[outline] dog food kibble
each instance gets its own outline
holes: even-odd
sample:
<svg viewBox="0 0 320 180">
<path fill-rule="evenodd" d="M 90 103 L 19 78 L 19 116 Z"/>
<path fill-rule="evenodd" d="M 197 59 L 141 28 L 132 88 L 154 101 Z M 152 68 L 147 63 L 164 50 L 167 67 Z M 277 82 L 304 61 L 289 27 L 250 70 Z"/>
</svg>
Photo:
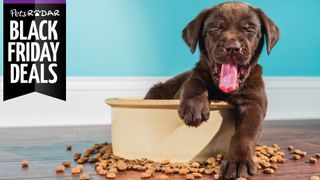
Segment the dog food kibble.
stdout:
<svg viewBox="0 0 320 180">
<path fill-rule="evenodd" d="M 196 173 L 192 173 L 192 175 L 196 178 L 202 178 L 204 176 L 202 174 L 198 173 L 194 172 Z"/>
<path fill-rule="evenodd" d="M 77 167 L 75 168 L 77 168 L 82 172 L 84 170 L 84 166 L 80 164 L 75 166 Z"/>
<path fill-rule="evenodd" d="M 123 161 L 119 161 L 117 164 L 118 171 L 119 170 L 121 170 L 122 171 L 127 169 L 127 164 Z"/>
<path fill-rule="evenodd" d="M 237 180 L 248 180 L 246 178 L 240 177 L 240 178 L 235 179 Z"/>
<path fill-rule="evenodd" d="M 80 180 L 89 180 L 90 179 L 90 175 L 88 174 L 81 174 L 80 176 Z"/>
<path fill-rule="evenodd" d="M 29 165 L 29 161 L 27 160 L 23 160 L 22 163 L 22 168 L 27 168 Z"/>
<path fill-rule="evenodd" d="M 187 175 L 189 173 L 189 169 L 185 168 L 181 169 L 179 171 L 180 176 L 181 175 Z"/>
<path fill-rule="evenodd" d="M 209 168 L 211 169 L 205 169 L 204 173 L 208 175 L 209 175 L 213 174 L 214 170 L 215 169 Z"/>
<path fill-rule="evenodd" d="M 122 171 L 132 170 L 140 173 L 140 178 L 145 179 L 152 178 L 160 180 L 170 180 L 172 175 L 185 177 L 185 179 L 190 179 L 201 178 L 205 175 L 213 176 L 214 180 L 221 180 L 220 170 L 221 162 L 223 161 L 224 155 L 222 154 L 218 154 L 214 157 L 209 157 L 205 162 L 198 162 L 182 163 L 172 162 L 168 159 L 161 162 L 156 162 L 144 158 L 131 160 L 122 158 L 113 154 L 111 144 L 105 143 L 101 144 L 96 144 L 85 151 L 82 154 L 78 152 L 74 153 L 74 159 L 78 164 L 71 172 L 74 176 L 83 173 L 83 164 L 88 163 L 94 163 L 96 172 L 98 175 L 106 177 L 108 179 L 113 179 L 117 178 L 117 173 L 122 173 Z M 259 171 L 268 174 L 274 174 L 278 169 L 277 164 L 281 163 L 285 163 L 286 158 L 286 154 L 283 152 L 278 144 L 273 144 L 272 146 L 262 145 L 256 145 L 254 152 L 255 153 L 254 160 Z M 296 149 L 292 146 L 288 146 L 288 149 L 292 157 L 291 159 L 298 160 L 303 157 L 307 156 L 307 152 Z M 309 158 L 309 163 L 316 163 L 318 158 L 320 158 L 320 153 L 316 153 L 314 157 Z M 71 162 L 66 161 L 61 163 L 63 168 L 71 166 Z M 86 174 L 82 174 L 80 180 L 85 180 L 89 179 Z M 247 180 L 241 177 L 236 180 Z M 318 178 L 313 180 L 319 180 Z"/>
<path fill-rule="evenodd" d="M 292 156 L 293 161 L 294 160 L 298 160 L 301 159 L 301 156 L 296 154 Z"/>
<path fill-rule="evenodd" d="M 200 163 L 198 162 L 193 162 L 191 165 L 191 167 L 195 168 L 199 168 L 200 167 Z"/>
<path fill-rule="evenodd" d="M 66 151 L 71 151 L 72 150 L 72 146 L 71 145 L 67 145 L 66 147 Z"/>
<path fill-rule="evenodd" d="M 72 174 L 80 174 L 81 173 L 81 169 L 77 168 L 73 168 L 71 171 Z"/>
<path fill-rule="evenodd" d="M 303 157 L 307 155 L 307 152 L 299 150 L 299 149 L 295 150 L 294 149 L 294 154 L 295 154 L 299 155 Z"/>
<path fill-rule="evenodd" d="M 315 164 L 317 161 L 317 159 L 315 158 L 309 158 L 309 162 L 312 164 Z"/>
<path fill-rule="evenodd" d="M 152 174 L 145 172 L 144 172 L 140 174 L 140 177 L 143 178 L 149 178 L 153 175 Z"/>
<path fill-rule="evenodd" d="M 263 172 L 266 174 L 272 174 L 276 171 L 274 169 L 270 168 L 266 168 L 266 170 L 265 168 Z"/>
<path fill-rule="evenodd" d="M 58 166 L 55 168 L 56 172 L 64 172 L 65 168 L 65 166 L 61 165 L 62 166 Z"/>
<path fill-rule="evenodd" d="M 219 180 L 220 179 L 220 175 L 219 174 L 215 174 L 213 177 L 214 180 Z"/>
<path fill-rule="evenodd" d="M 165 160 L 161 162 L 161 165 L 165 165 L 170 163 L 170 160 Z"/>
<path fill-rule="evenodd" d="M 75 160 L 76 160 L 80 159 L 81 155 L 81 153 L 77 152 L 75 152 L 73 158 Z"/>
<path fill-rule="evenodd" d="M 320 180 L 320 178 L 317 176 L 314 176 L 310 177 L 310 180 Z"/>
<path fill-rule="evenodd" d="M 195 177 L 191 174 L 187 174 L 185 177 L 186 180 L 193 180 L 194 178 Z"/>
<path fill-rule="evenodd" d="M 170 174 L 174 173 L 174 169 L 169 168 L 165 168 L 165 171 L 163 171 L 167 174 Z"/>
<path fill-rule="evenodd" d="M 71 161 L 65 161 L 61 162 L 62 165 L 67 168 L 71 166 Z"/>
<path fill-rule="evenodd" d="M 274 164 L 269 167 L 275 170 L 277 170 L 277 165 L 274 165 Z"/>
<path fill-rule="evenodd" d="M 98 175 L 104 176 L 109 172 L 107 170 L 101 169 L 102 170 L 98 171 Z"/>
<path fill-rule="evenodd" d="M 156 177 L 158 178 L 155 179 L 160 180 L 169 180 L 169 177 L 166 175 L 162 174 Z"/>
<path fill-rule="evenodd" d="M 106 177 L 109 179 L 115 179 L 116 177 L 116 173 L 108 172 L 110 173 L 107 173 Z"/>
</svg>

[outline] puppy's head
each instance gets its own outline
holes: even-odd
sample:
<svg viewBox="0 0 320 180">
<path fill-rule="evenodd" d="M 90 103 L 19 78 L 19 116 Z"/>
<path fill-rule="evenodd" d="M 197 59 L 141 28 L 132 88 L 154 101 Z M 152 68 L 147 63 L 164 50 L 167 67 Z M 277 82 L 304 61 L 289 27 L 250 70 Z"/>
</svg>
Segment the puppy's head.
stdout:
<svg viewBox="0 0 320 180">
<path fill-rule="evenodd" d="M 280 33 L 278 27 L 266 16 L 262 10 L 253 7 L 245 3 L 235 2 L 230 2 L 217 5 L 212 8 L 202 11 L 195 19 L 191 21 L 183 31 L 183 38 L 190 49 L 192 53 L 194 53 L 198 44 L 202 55 L 206 56 L 207 64 L 215 84 L 221 88 L 224 92 L 231 93 L 241 86 L 241 84 L 245 82 L 250 73 L 251 67 L 256 64 L 264 43 L 264 39 L 266 38 L 267 49 L 268 55 L 278 40 Z"/>
</svg>

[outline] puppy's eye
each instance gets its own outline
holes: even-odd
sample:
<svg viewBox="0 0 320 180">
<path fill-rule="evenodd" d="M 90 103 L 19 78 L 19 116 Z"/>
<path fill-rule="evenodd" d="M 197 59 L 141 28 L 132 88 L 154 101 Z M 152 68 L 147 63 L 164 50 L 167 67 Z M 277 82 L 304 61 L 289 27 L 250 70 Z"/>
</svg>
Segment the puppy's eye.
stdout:
<svg viewBox="0 0 320 180">
<path fill-rule="evenodd" d="M 256 34 L 256 30 L 251 28 L 243 28 L 242 31 L 248 33 Z"/>
<path fill-rule="evenodd" d="M 209 29 L 208 30 L 209 34 L 211 32 L 215 33 L 216 32 L 220 32 L 224 29 L 221 27 L 213 27 Z"/>
</svg>

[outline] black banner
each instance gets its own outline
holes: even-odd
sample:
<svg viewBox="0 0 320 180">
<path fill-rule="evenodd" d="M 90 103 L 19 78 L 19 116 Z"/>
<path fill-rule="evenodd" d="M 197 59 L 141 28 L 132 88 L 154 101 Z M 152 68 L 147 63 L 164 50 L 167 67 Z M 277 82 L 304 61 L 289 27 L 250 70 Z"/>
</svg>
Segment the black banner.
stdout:
<svg viewBox="0 0 320 180">
<path fill-rule="evenodd" d="M 4 3 L 4 42 L 3 75 L 4 79 L 3 83 L 4 89 L 3 95 L 4 101 L 33 92 L 41 93 L 62 100 L 66 100 L 66 5 L 61 3 L 59 4 L 30 4 Z"/>
</svg>

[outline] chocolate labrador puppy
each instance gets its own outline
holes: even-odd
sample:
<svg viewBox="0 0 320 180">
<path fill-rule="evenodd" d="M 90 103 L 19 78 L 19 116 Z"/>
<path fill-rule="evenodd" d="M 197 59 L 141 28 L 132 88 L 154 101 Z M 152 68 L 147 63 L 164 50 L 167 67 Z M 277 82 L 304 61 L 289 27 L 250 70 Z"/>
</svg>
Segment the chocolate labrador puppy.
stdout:
<svg viewBox="0 0 320 180">
<path fill-rule="evenodd" d="M 196 127 L 209 118 L 209 106 L 210 100 L 222 100 L 234 105 L 236 108 L 237 119 L 235 133 L 231 140 L 230 148 L 222 164 L 221 173 L 225 179 L 234 179 L 238 177 L 248 177 L 256 173 L 256 167 L 253 159 L 254 151 L 254 147 L 261 130 L 267 107 L 267 99 L 264 84 L 262 77 L 262 67 L 257 63 L 266 38 L 267 52 L 269 53 L 278 40 L 280 33 L 278 27 L 265 14 L 262 10 L 240 2 L 227 2 L 203 11 L 193 20 L 189 23 L 183 31 L 183 39 L 189 47 L 192 53 L 194 53 L 198 44 L 200 51 L 200 59 L 195 68 L 190 71 L 181 74 L 171 79 L 164 83 L 157 84 L 149 90 L 145 98 L 148 99 L 171 99 L 180 98 L 179 116 L 182 118 L 186 125 Z"/>
</svg>

